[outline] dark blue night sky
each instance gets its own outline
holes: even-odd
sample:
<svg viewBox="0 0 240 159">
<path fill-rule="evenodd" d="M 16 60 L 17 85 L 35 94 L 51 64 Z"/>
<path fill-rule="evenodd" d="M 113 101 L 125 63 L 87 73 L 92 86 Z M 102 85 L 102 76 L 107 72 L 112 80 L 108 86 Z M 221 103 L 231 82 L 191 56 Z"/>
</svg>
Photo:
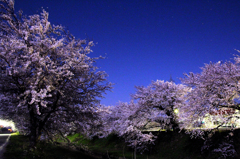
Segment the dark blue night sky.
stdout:
<svg viewBox="0 0 240 159">
<path fill-rule="evenodd" d="M 134 86 L 148 86 L 152 81 L 159 80 L 169 80 L 171 74 L 176 83 L 180 83 L 179 78 L 183 77 L 183 73 L 193 72 L 195 73 L 200 72 L 200 67 L 204 66 L 204 63 L 223 61 L 228 61 L 233 59 L 233 55 L 238 53 L 235 49 L 240 49 L 240 0 L 15 0 L 15 10 L 22 9 L 24 14 L 30 15 L 41 12 L 42 7 L 49 12 L 49 19 L 52 24 L 61 24 L 67 28 L 76 38 L 93 40 L 96 44 L 93 48 L 93 53 L 89 55 L 93 57 L 102 55 L 108 58 L 98 61 L 97 65 L 100 69 L 107 72 L 109 81 L 115 83 L 113 92 L 108 92 L 105 96 L 106 98 L 102 100 L 102 104 L 109 105 L 114 105 L 120 101 L 125 102 L 130 102 L 130 94 L 135 92 Z"/>
</svg>

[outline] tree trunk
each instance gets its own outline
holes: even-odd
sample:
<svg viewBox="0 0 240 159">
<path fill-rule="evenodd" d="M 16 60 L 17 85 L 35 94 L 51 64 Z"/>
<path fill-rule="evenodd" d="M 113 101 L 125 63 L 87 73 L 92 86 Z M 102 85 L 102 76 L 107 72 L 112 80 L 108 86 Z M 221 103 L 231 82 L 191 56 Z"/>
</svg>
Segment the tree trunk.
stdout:
<svg viewBox="0 0 240 159">
<path fill-rule="evenodd" d="M 134 152 L 134 159 L 136 159 L 136 147 L 135 145 Z"/>
<path fill-rule="evenodd" d="M 30 138 L 29 136 L 30 143 L 29 147 L 31 148 L 35 147 L 37 143 L 37 137 L 38 139 L 37 134 L 37 132 L 35 127 L 33 126 L 31 127 Z"/>
<path fill-rule="evenodd" d="M 32 148 L 34 148 L 37 144 L 40 139 L 41 135 L 41 130 L 39 130 L 39 128 L 35 126 L 33 126 L 31 127 L 30 138 L 29 136 L 30 141 L 30 145 L 28 145 Z"/>
<path fill-rule="evenodd" d="M 38 122 L 35 116 L 33 109 L 31 109 L 29 113 L 30 117 L 30 135 L 29 137 L 30 143 L 29 147 L 34 148 L 36 146 L 39 136 L 38 127 L 38 123 L 36 122 Z"/>
</svg>

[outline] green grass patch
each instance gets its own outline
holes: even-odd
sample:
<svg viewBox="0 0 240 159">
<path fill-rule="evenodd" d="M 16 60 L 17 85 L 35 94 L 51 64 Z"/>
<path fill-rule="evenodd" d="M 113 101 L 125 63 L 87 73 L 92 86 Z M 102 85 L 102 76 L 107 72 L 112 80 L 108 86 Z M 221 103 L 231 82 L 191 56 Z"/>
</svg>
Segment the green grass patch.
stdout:
<svg viewBox="0 0 240 159">
<path fill-rule="evenodd" d="M 19 135 L 21 134 L 17 131 L 18 132 L 11 133 L 11 137 L 13 135 Z"/>
</svg>

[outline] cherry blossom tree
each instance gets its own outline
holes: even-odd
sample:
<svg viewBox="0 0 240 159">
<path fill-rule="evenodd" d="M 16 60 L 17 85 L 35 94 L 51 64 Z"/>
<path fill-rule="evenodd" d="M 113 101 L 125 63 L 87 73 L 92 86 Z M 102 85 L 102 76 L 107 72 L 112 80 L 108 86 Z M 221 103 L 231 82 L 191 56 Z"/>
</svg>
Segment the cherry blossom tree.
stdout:
<svg viewBox="0 0 240 159">
<path fill-rule="evenodd" d="M 156 82 L 152 82 L 152 84 L 147 87 L 135 87 L 137 88 L 137 92 L 132 96 L 134 100 L 137 100 L 137 103 L 142 107 L 137 111 L 142 112 L 151 112 L 149 117 L 152 121 L 156 121 L 161 123 L 163 129 L 164 128 L 174 129 L 178 128 L 177 120 L 178 116 L 174 112 L 174 110 L 177 110 L 185 104 L 185 95 L 189 92 L 189 88 L 181 84 L 176 84 L 172 82 L 166 82 L 158 80 Z"/>
<path fill-rule="evenodd" d="M 238 114 L 236 111 L 240 110 L 239 95 L 240 90 L 239 87 L 240 74 L 239 63 L 240 59 L 237 55 L 235 58 L 235 62 L 227 62 L 223 63 L 221 62 L 205 64 L 203 68 L 201 73 L 192 73 L 186 74 L 186 77 L 182 81 L 183 83 L 192 88 L 192 91 L 187 94 L 187 100 L 185 105 L 181 109 L 182 113 L 180 118 L 183 121 L 181 127 L 190 130 L 194 134 L 198 136 L 204 133 L 199 129 L 192 129 L 195 123 L 205 120 L 213 125 L 208 126 L 207 129 L 212 130 L 217 129 L 223 125 L 228 123 L 232 123 L 236 122 L 239 118 Z"/>
<path fill-rule="evenodd" d="M 60 25 L 52 25 L 48 20 L 49 15 L 44 9 L 40 15 L 36 14 L 31 16 L 23 16 L 22 11 L 15 13 L 13 0 L 1 0 L 0 7 L 1 12 L 0 17 L 0 76 L 1 109 L 5 118 L 11 118 L 22 132 L 30 135 L 32 146 L 36 144 L 40 136 L 44 132 L 49 135 L 59 132 L 63 134 L 75 131 L 75 132 L 93 130 L 97 120 L 99 100 L 103 97 L 103 93 L 111 89 L 111 84 L 106 81 L 107 74 L 102 71 L 98 71 L 94 63 L 98 58 L 92 58 L 87 55 L 91 52 L 91 47 L 94 45 L 92 41 L 78 40 Z"/>
<path fill-rule="evenodd" d="M 166 82 L 157 80 L 156 82 L 152 82 L 148 87 L 136 87 L 137 89 L 136 93 L 132 97 L 132 101 L 128 103 L 120 103 L 116 106 L 112 107 L 111 112 L 106 117 L 106 121 L 109 121 L 108 126 L 109 132 L 112 132 L 124 138 L 127 143 L 132 147 L 137 149 L 138 151 L 142 151 L 147 150 L 147 146 L 150 144 L 153 144 L 156 138 L 151 132 L 142 132 L 148 123 L 155 122 L 160 123 L 160 129 L 177 129 L 177 116 L 173 111 L 185 103 L 184 95 L 188 92 L 188 88 L 183 85 L 178 85 L 172 82 Z"/>
<path fill-rule="evenodd" d="M 154 143 L 155 137 L 153 134 L 149 133 L 144 133 L 140 130 L 145 126 L 143 125 L 147 124 L 146 117 L 141 116 L 136 116 L 136 111 L 140 108 L 137 104 L 132 101 L 129 103 L 120 103 L 116 106 L 112 107 L 111 113 L 107 116 L 106 117 L 108 121 L 108 125 L 107 129 L 109 133 L 113 133 L 118 135 L 120 137 L 124 138 L 125 142 L 129 144 L 127 145 L 140 151 L 143 151 L 147 149 L 147 145 L 152 144 Z"/>
</svg>

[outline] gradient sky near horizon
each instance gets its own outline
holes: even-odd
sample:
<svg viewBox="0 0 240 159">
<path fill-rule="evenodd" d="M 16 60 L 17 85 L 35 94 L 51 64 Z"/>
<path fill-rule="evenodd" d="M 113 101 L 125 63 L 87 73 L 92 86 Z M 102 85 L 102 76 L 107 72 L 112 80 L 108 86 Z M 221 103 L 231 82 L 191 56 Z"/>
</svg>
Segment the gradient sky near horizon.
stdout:
<svg viewBox="0 0 240 159">
<path fill-rule="evenodd" d="M 40 13 L 44 8 L 49 14 L 49 21 L 53 24 L 60 24 L 66 27 L 76 38 L 93 40 L 96 44 L 92 49 L 91 57 L 96 57 L 101 55 L 106 57 L 106 59 L 97 61 L 96 65 L 109 75 L 108 81 L 115 83 L 113 90 L 107 93 L 101 103 L 105 105 L 116 105 L 119 101 L 126 102 L 130 102 L 130 95 L 135 92 L 135 86 L 148 86 L 152 81 L 161 80 L 169 81 L 171 75 L 175 83 L 180 83 L 179 78 L 185 77 L 182 74 L 191 72 L 198 73 L 205 63 L 222 61 L 225 62 L 233 59 L 233 55 L 238 53 L 235 49 L 240 49 L 240 0 L 15 0 L 15 10 L 22 9 L 25 15 L 30 15 Z"/>
</svg>

